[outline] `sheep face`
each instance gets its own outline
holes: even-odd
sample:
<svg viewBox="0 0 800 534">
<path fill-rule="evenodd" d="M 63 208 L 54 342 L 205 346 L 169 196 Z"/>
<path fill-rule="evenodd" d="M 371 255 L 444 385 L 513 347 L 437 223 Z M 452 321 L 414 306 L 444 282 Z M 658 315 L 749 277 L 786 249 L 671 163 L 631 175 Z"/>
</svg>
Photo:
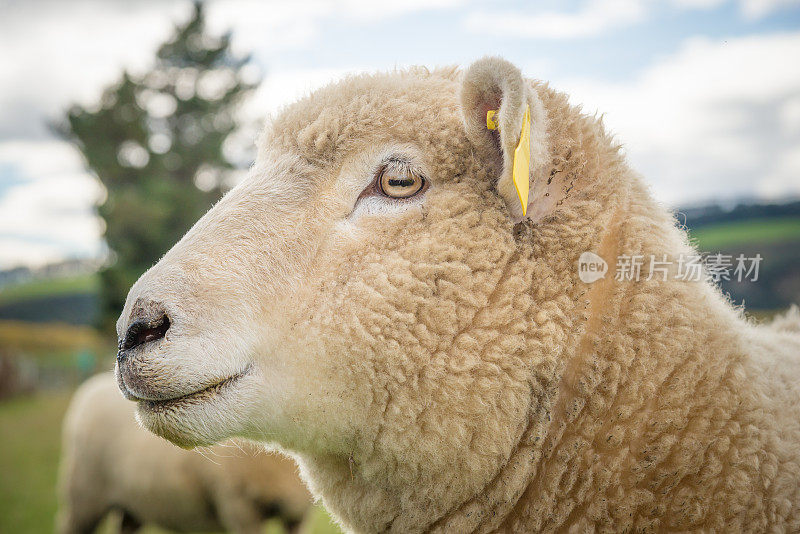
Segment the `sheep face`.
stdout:
<svg viewBox="0 0 800 534">
<path fill-rule="evenodd" d="M 469 139 L 461 103 L 461 72 L 408 72 L 349 79 L 319 91 L 276 116 L 261 139 L 258 160 L 248 177 L 213 207 L 179 243 L 132 288 L 117 328 L 123 344 L 116 372 L 122 392 L 138 402 L 138 416 L 145 427 L 185 447 L 207 444 L 235 435 L 270 442 L 296 452 L 317 494 L 351 495 L 369 514 L 327 503 L 348 523 L 380 531 L 412 501 L 427 503 L 424 515 L 405 519 L 407 527 L 425 525 L 487 484 L 507 461 L 531 422 L 545 422 L 556 385 L 555 366 L 566 335 L 567 325 L 531 323 L 534 293 L 551 306 L 565 295 L 547 262 L 562 261 L 558 236 L 542 231 L 539 245 L 529 236 L 521 240 L 516 218 L 495 185 L 504 167 L 495 141 L 483 146 Z M 392 198 L 385 189 L 414 190 L 417 178 L 425 184 L 407 198 Z M 126 345 L 126 334 L 137 320 L 144 325 Z M 381 189 L 382 172 L 401 177 Z M 168 318 L 168 329 L 157 333 L 162 316 Z"/>
</svg>

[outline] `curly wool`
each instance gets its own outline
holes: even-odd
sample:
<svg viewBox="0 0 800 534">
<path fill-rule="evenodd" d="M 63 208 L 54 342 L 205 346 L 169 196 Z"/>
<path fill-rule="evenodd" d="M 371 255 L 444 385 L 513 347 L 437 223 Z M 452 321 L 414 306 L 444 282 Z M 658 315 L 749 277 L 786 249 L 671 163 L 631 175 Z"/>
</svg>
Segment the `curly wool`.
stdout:
<svg viewBox="0 0 800 534">
<path fill-rule="evenodd" d="M 275 442 L 295 455 L 310 486 L 345 527 L 358 532 L 752 531 L 799 531 L 800 520 L 800 339 L 790 327 L 764 328 L 749 324 L 708 281 L 660 280 L 617 281 L 612 273 L 589 285 L 578 277 L 579 255 L 590 250 L 610 262 L 623 255 L 674 259 L 695 252 L 669 212 L 655 201 L 598 119 L 586 116 L 545 84 L 523 79 L 515 66 L 487 57 L 465 71 L 420 69 L 348 78 L 316 92 L 276 115 L 261 139 L 259 156 L 251 175 L 220 202 L 132 290 L 120 323 L 122 333 L 141 298 L 163 303 L 176 320 L 161 345 L 141 349 L 125 370 L 134 386 L 189 393 L 255 362 L 240 385 L 201 405 L 138 413 L 146 427 L 186 446 L 238 435 Z M 358 201 L 379 163 L 394 153 L 410 161 L 431 181 L 423 197 L 403 203 L 377 198 Z M 529 217 L 523 220 L 509 183 L 509 152 L 525 105 L 532 111 Z M 500 133 L 482 131 L 486 109 L 499 109 Z"/>
<path fill-rule="evenodd" d="M 426 86 L 431 97 L 412 93 L 407 107 L 438 108 L 438 131 L 421 150 L 437 160 L 433 176 L 456 176 L 445 199 L 429 199 L 424 217 L 404 221 L 403 232 L 416 238 L 411 245 L 393 228 L 370 227 L 375 234 L 386 233 L 379 253 L 362 244 L 346 253 L 349 260 L 312 301 L 313 320 L 327 336 L 326 353 L 355 352 L 348 362 L 355 382 L 372 384 L 374 403 L 368 441 L 354 446 L 353 461 L 300 454 L 310 484 L 347 527 L 358 531 L 529 532 L 568 529 L 610 531 L 703 530 L 736 531 L 797 530 L 800 526 L 799 338 L 776 337 L 748 323 L 707 282 L 665 281 L 617 282 L 612 275 L 588 287 L 577 278 L 577 260 L 582 251 L 596 251 L 603 257 L 694 254 L 685 234 L 629 168 L 600 122 L 568 105 L 565 96 L 533 83 L 547 115 L 549 164 L 543 175 L 560 179 L 558 206 L 539 220 L 514 229 L 492 199 L 490 174 L 499 168 L 466 152 L 452 99 L 441 99 L 441 84 L 452 88 L 451 76 L 434 73 L 423 82 L 415 73 L 348 81 L 315 95 L 276 122 L 309 124 L 292 138 L 281 128 L 282 139 L 318 158 L 364 138 L 361 121 L 388 115 L 360 96 L 349 110 L 344 97 L 335 106 L 326 100 L 333 94 L 370 94 L 391 83 Z M 426 113 L 393 107 L 394 129 L 417 129 L 414 117 Z M 481 195 L 485 211 L 475 211 L 469 197 Z M 332 120 L 323 119 L 327 110 L 345 108 Z M 316 121 L 296 116 L 311 109 Z M 336 316 L 337 331 L 326 328 Z"/>
</svg>

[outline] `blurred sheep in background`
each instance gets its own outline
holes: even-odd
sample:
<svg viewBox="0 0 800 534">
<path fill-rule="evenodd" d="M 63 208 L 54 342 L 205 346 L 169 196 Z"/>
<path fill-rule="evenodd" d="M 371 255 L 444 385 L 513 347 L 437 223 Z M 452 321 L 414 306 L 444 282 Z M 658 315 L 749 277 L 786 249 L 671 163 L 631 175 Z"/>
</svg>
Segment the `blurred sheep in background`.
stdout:
<svg viewBox="0 0 800 534">
<path fill-rule="evenodd" d="M 59 482 L 60 507 L 57 522 L 57 533 L 72 534 L 93 532 L 109 513 L 115 511 L 122 514 L 120 531 L 133 533 L 145 524 L 152 524 L 178 531 L 229 531 L 243 534 L 260 533 L 266 519 L 278 517 L 289 531 L 296 531 L 311 502 L 310 496 L 297 475 L 295 464 L 288 458 L 264 452 L 245 442 L 212 447 L 207 455 L 181 449 L 139 427 L 134 418 L 135 406 L 120 395 L 113 374 L 105 373 L 89 379 L 76 391 L 65 419 Z"/>
</svg>

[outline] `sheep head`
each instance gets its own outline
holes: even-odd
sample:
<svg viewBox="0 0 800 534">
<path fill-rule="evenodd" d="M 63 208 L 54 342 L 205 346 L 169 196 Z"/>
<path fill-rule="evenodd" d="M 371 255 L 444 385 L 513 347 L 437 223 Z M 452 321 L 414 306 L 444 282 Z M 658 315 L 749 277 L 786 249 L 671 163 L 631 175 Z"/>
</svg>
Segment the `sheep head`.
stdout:
<svg viewBox="0 0 800 534">
<path fill-rule="evenodd" d="M 567 105 L 564 97 L 522 77 L 516 66 L 488 57 L 463 70 L 418 70 L 349 78 L 314 93 L 275 116 L 261 137 L 258 158 L 248 177 L 217 204 L 131 290 L 117 326 L 121 342 L 116 375 L 124 395 L 138 402 L 138 417 L 146 428 L 186 448 L 237 436 L 273 443 L 296 454 L 313 489 L 346 524 L 359 530 L 417 531 L 447 520 L 448 514 L 494 484 L 503 469 L 518 462 L 513 476 L 524 478 L 541 452 L 540 438 L 550 425 L 567 355 L 576 347 L 585 305 L 574 265 L 580 253 L 598 246 L 613 185 L 605 184 L 601 195 L 592 179 L 577 179 L 618 161 L 616 150 Z M 524 218 L 510 175 L 526 108 L 531 120 L 528 214 Z M 496 109 L 499 128 L 487 130 L 486 113 Z M 605 147 L 584 158 L 584 143 Z"/>
</svg>

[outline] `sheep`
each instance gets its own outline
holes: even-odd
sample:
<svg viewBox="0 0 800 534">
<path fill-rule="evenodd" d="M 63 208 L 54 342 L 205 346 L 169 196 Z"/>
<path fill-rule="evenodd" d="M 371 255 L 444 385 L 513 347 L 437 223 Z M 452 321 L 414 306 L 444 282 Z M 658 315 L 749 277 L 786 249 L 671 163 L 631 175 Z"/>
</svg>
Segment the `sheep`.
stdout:
<svg viewBox="0 0 800 534">
<path fill-rule="evenodd" d="M 289 528 L 297 527 L 310 504 L 310 497 L 297 475 L 296 467 L 290 459 L 277 455 L 269 455 L 245 443 L 232 443 L 212 448 L 207 455 L 183 450 L 139 427 L 136 422 L 134 407 L 121 396 L 111 372 L 89 378 L 76 392 L 65 419 L 59 486 L 60 508 L 57 520 L 57 531 L 63 534 L 92 532 L 110 511 L 122 512 L 120 531 L 134 532 L 143 524 L 156 524 L 179 532 L 224 530 L 246 534 L 260 533 L 263 521 L 269 517 L 281 518 Z"/>
<path fill-rule="evenodd" d="M 271 118 L 259 142 L 258 158 L 248 177 L 231 191 L 132 287 L 116 328 L 120 341 L 116 367 L 117 383 L 147 429 L 187 448 L 238 436 L 272 444 L 294 454 L 306 482 L 345 529 L 356 532 L 447 532 L 800 531 L 800 338 L 787 328 L 756 327 L 704 276 L 681 276 L 682 258 L 696 254 L 686 234 L 633 170 L 599 119 L 585 115 L 545 83 L 524 78 L 516 66 L 499 58 L 485 58 L 464 69 L 416 69 L 350 77 L 314 92 Z M 579 259 L 588 251 L 607 263 L 596 281 L 581 281 Z M 638 280 L 614 267 L 616 258 L 643 258 Z M 667 257 L 664 275 L 647 276 L 648 268 Z"/>
</svg>

